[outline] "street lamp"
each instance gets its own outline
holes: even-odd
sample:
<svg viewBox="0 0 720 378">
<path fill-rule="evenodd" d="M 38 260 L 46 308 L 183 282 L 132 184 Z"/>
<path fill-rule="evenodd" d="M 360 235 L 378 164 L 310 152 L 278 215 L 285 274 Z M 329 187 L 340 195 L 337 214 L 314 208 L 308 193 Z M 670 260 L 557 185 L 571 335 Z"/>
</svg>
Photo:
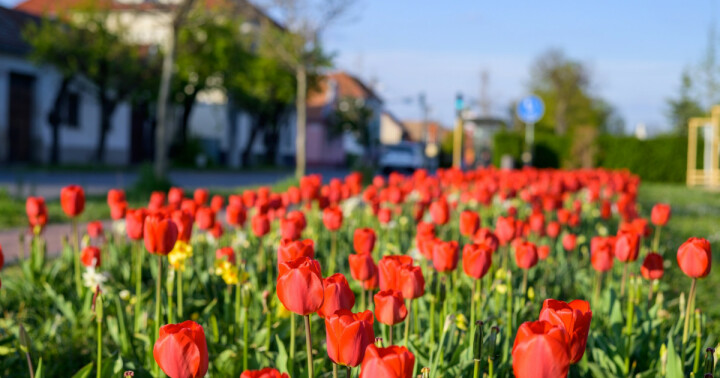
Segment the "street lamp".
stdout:
<svg viewBox="0 0 720 378">
<path fill-rule="evenodd" d="M 453 168 L 461 168 L 462 162 L 462 139 L 463 129 L 462 112 L 464 105 L 463 96 L 461 93 L 457 93 L 455 101 L 456 115 L 456 124 L 454 132 L 453 157 Z"/>
</svg>

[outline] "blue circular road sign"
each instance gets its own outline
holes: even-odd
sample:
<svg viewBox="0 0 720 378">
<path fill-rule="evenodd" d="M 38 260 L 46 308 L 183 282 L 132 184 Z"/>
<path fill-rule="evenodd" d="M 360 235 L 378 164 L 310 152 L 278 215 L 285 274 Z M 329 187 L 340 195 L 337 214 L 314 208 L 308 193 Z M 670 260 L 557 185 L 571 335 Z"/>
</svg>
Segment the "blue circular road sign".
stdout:
<svg viewBox="0 0 720 378">
<path fill-rule="evenodd" d="M 534 123 L 541 119 L 544 113 L 544 103 L 538 96 L 534 95 L 529 95 L 520 100 L 517 105 L 516 111 L 517 115 L 523 122 L 530 123 Z"/>
</svg>

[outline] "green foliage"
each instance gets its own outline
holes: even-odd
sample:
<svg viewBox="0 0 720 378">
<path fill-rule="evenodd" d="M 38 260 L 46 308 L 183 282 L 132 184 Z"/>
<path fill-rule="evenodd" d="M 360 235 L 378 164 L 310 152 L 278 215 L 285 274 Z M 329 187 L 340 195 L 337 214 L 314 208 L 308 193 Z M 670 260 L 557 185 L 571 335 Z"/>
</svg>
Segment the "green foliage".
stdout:
<svg viewBox="0 0 720 378">
<path fill-rule="evenodd" d="M 640 176 L 643 180 L 655 182 L 684 182 L 686 177 L 687 161 L 687 137 L 677 136 L 661 136 L 646 140 L 642 140 L 632 137 L 618 137 L 607 135 L 602 135 L 597 139 L 598 151 L 596 158 L 597 166 L 613 169 L 625 168 Z"/>
<path fill-rule="evenodd" d="M 693 83 L 689 71 L 685 70 L 682 75 L 680 89 L 677 99 L 667 99 L 668 110 L 667 117 L 676 132 L 682 135 L 687 135 L 689 118 L 703 116 L 705 112 L 701 104 L 692 94 Z"/>
<path fill-rule="evenodd" d="M 372 109 L 368 107 L 363 99 L 359 98 L 346 97 L 340 99 L 337 107 L 330 117 L 330 127 L 331 135 L 336 136 L 342 135 L 345 131 L 353 135 L 360 145 L 367 147 L 371 144 L 370 123 L 374 115 Z"/>
<path fill-rule="evenodd" d="M 684 182 L 686 177 L 687 151 L 687 137 L 669 135 L 661 136 L 646 140 L 640 140 L 633 137 L 617 136 L 605 134 L 598 137 L 594 143 L 597 150 L 595 157 L 595 166 L 611 169 L 627 169 L 639 176 L 644 180 L 655 182 Z M 565 166 L 566 160 L 570 158 L 570 148 L 572 140 L 570 136 L 557 136 L 550 133 L 536 133 L 535 156 L 536 167 L 551 168 L 560 168 Z M 524 149 L 524 134 L 510 132 L 499 132 L 494 136 L 493 159 L 493 164 L 499 166 L 502 155 L 511 155 L 518 164 Z"/>
</svg>

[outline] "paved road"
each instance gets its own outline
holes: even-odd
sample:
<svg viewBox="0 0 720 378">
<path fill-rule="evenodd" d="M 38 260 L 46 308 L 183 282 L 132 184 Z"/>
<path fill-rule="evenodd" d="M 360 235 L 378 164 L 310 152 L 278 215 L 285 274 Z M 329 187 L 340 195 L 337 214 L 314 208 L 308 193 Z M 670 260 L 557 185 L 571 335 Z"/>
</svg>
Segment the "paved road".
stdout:
<svg viewBox="0 0 720 378">
<path fill-rule="evenodd" d="M 57 198 L 62 187 L 72 184 L 77 184 L 83 186 L 87 194 L 103 194 L 112 188 L 127 188 L 133 185 L 138 179 L 138 172 L 130 171 L 86 172 L 42 171 L 0 170 L 0 189 L 6 189 L 10 194 L 25 197 L 29 195 L 39 195 L 48 199 Z M 204 187 L 219 189 L 225 189 L 253 185 L 270 185 L 293 176 L 293 171 L 215 171 L 183 171 L 179 170 L 169 172 L 170 181 L 174 184 L 189 189 Z M 309 173 L 321 173 L 325 180 L 337 177 L 343 177 L 348 173 L 348 169 L 321 168 L 323 169 L 309 169 Z"/>
</svg>

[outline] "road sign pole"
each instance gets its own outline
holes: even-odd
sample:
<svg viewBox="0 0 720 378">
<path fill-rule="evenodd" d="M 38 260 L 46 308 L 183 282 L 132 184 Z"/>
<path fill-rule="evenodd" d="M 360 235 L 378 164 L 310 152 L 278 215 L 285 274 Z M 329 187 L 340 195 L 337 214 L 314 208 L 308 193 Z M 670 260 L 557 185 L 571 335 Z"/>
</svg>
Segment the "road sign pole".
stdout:
<svg viewBox="0 0 720 378">
<path fill-rule="evenodd" d="M 523 161 L 525 166 L 532 166 L 533 162 L 534 154 L 534 123 L 525 123 L 525 151 L 523 155 Z"/>
<path fill-rule="evenodd" d="M 457 94 L 456 99 L 456 124 L 454 132 L 453 155 L 453 168 L 462 168 L 462 147 L 463 127 L 462 112 L 464 104 L 462 94 Z"/>
</svg>

